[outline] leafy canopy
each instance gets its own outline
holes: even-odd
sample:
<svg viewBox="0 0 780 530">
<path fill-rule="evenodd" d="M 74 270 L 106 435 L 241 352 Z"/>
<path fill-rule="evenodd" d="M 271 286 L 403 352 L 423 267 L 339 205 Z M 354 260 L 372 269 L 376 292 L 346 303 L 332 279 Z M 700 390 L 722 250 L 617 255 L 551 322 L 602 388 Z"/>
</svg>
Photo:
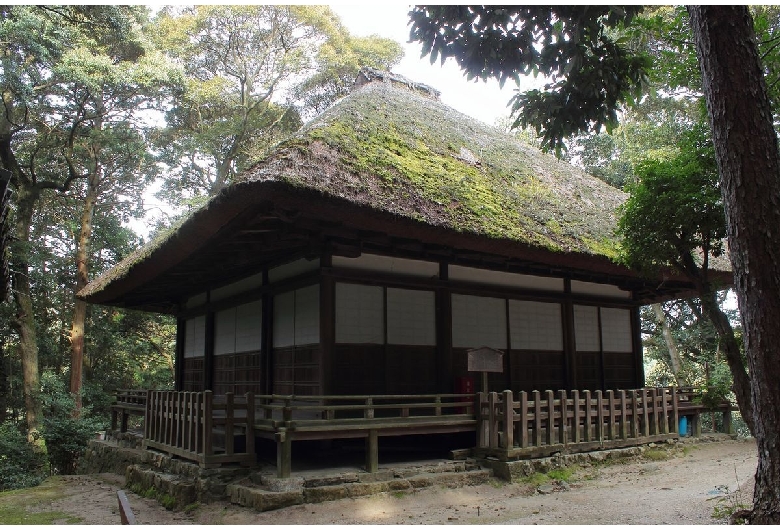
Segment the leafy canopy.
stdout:
<svg viewBox="0 0 780 530">
<path fill-rule="evenodd" d="M 645 87 L 650 60 L 646 54 L 630 50 L 627 41 L 620 33 L 643 8 L 639 6 L 417 6 L 409 13 L 412 24 L 410 39 L 423 43 L 423 56 L 430 54 L 432 62 L 454 58 L 469 79 L 494 77 L 503 85 L 508 78 L 520 83 L 520 75 L 541 74 L 552 79 L 543 89 L 518 93 L 511 99 L 512 111 L 517 116 L 514 127 L 535 126 L 544 147 L 560 150 L 566 137 L 592 129 L 611 128 L 617 123 L 616 110 L 620 104 L 640 95 Z"/>
</svg>

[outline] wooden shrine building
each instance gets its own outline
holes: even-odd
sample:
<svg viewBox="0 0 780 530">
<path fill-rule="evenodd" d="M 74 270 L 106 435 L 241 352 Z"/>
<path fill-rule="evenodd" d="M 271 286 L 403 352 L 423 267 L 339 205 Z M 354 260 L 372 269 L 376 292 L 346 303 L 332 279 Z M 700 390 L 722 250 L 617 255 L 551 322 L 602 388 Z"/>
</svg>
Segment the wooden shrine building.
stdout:
<svg viewBox="0 0 780 530">
<path fill-rule="evenodd" d="M 434 90 L 390 74 L 365 70 L 354 92 L 323 113 L 179 224 L 88 285 L 78 296 L 90 302 L 176 315 L 177 319 L 176 390 L 291 395 L 366 395 L 451 393 L 463 390 L 464 378 L 480 376 L 467 372 L 467 350 L 482 347 L 503 351 L 503 371 L 490 374 L 491 391 L 640 389 L 644 384 L 639 324 L 639 305 L 685 295 L 692 286 L 673 276 L 648 280 L 617 263 L 616 210 L 626 195 L 609 185 L 442 104 Z"/>
</svg>

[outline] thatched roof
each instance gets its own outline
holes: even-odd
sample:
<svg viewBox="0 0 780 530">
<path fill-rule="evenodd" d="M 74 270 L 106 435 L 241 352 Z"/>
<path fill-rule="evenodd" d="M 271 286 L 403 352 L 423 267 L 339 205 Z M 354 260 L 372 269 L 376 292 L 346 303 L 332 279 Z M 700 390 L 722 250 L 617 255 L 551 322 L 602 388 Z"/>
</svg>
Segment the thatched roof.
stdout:
<svg viewBox="0 0 780 530">
<path fill-rule="evenodd" d="M 369 238 L 374 248 L 413 249 L 426 256 L 457 256 L 458 252 L 500 257 L 506 269 L 524 268 L 550 274 L 563 271 L 569 276 L 616 282 L 640 282 L 636 274 L 613 262 L 617 254 L 616 209 L 627 197 L 621 191 L 502 132 L 466 116 L 439 102 L 430 88 L 370 71 L 363 81 L 370 81 L 310 123 L 180 224 L 89 284 L 79 295 L 88 301 L 170 311 L 180 298 L 258 270 L 289 253 L 317 253 L 316 242 L 330 237 L 346 243 Z"/>
</svg>

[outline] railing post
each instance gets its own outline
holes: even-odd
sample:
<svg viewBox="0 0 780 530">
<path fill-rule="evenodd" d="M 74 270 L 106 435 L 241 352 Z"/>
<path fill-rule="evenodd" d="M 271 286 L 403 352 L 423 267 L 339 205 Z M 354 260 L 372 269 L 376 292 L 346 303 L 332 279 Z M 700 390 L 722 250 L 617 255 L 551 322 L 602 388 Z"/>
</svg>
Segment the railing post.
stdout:
<svg viewBox="0 0 780 530">
<path fill-rule="evenodd" d="M 282 417 L 285 427 L 289 427 L 292 420 L 292 410 L 291 406 L 292 404 L 292 400 L 289 396 L 284 399 L 283 411 L 282 412 Z"/>
<path fill-rule="evenodd" d="M 560 403 L 560 409 L 561 417 L 560 422 L 558 425 L 558 443 L 565 445 L 567 444 L 566 427 L 569 422 L 569 402 L 565 390 L 558 390 L 558 400 Z"/>
<path fill-rule="evenodd" d="M 614 392 L 611 388 L 610 390 L 607 390 L 607 399 L 609 412 L 608 427 L 608 431 L 609 439 L 612 440 L 616 439 L 616 404 Z"/>
<path fill-rule="evenodd" d="M 542 445 L 542 432 L 541 428 L 542 424 L 541 415 L 541 395 L 538 390 L 534 390 L 532 393 L 534 405 L 534 416 L 533 439 L 534 446 L 539 447 Z"/>
<path fill-rule="evenodd" d="M 583 393 L 583 399 L 585 404 L 585 408 L 584 413 L 585 414 L 584 421 L 583 430 L 584 442 L 591 442 L 593 438 L 592 419 L 592 411 L 593 413 L 592 404 L 591 391 L 586 389 Z"/>
<path fill-rule="evenodd" d="M 635 438 L 639 438 L 640 436 L 638 428 L 639 426 L 638 409 L 638 405 L 637 401 L 638 397 L 637 391 L 635 389 L 630 391 L 631 411 L 631 437 Z"/>
<path fill-rule="evenodd" d="M 504 434 L 503 436 L 504 440 L 504 445 L 507 450 L 511 450 L 514 445 L 514 420 L 513 393 L 510 389 L 503 392 L 503 397 L 504 401 L 503 406 Z"/>
<path fill-rule="evenodd" d="M 144 434 L 143 439 L 142 446 L 145 450 L 147 447 L 147 441 L 153 436 L 152 432 L 153 412 L 153 390 L 146 390 L 146 408 L 144 418 Z"/>
<path fill-rule="evenodd" d="M 203 392 L 204 399 L 203 404 L 203 452 L 204 460 L 213 454 L 213 442 L 212 438 L 213 416 L 213 396 L 212 391 L 207 390 Z"/>
<path fill-rule="evenodd" d="M 618 392 L 620 407 L 620 435 L 623 440 L 628 438 L 627 411 L 626 393 L 625 390 L 619 390 Z"/>
<path fill-rule="evenodd" d="M 604 439 L 604 402 L 602 392 L 601 390 L 597 390 L 595 394 L 596 394 L 596 404 L 597 402 L 596 418 L 597 422 L 595 435 L 600 443 L 603 443 Z"/>
<path fill-rule="evenodd" d="M 575 389 L 571 391 L 572 400 L 571 398 L 572 406 L 572 418 L 571 429 L 569 438 L 572 443 L 576 444 L 580 442 L 580 430 L 579 428 L 581 415 L 580 414 L 580 404 L 579 391 Z"/>
<path fill-rule="evenodd" d="M 520 410 L 520 448 L 527 448 L 529 443 L 528 424 L 528 397 L 526 391 L 521 391 L 519 396 Z"/>
<path fill-rule="evenodd" d="M 254 445 L 255 441 L 254 434 L 255 400 L 254 392 L 246 392 L 246 407 L 247 405 L 246 414 L 246 439 L 245 443 L 246 449 L 245 453 L 254 454 Z"/>
<path fill-rule="evenodd" d="M 225 451 L 226 455 L 234 455 L 234 395 L 232 392 L 228 392 L 225 397 L 226 398 L 225 409 Z"/>
<path fill-rule="evenodd" d="M 435 415 L 437 416 L 441 416 L 442 414 L 442 410 L 441 406 L 442 402 L 441 400 L 441 396 L 437 395 L 436 397 L 435 395 Z"/>
<path fill-rule="evenodd" d="M 364 418 L 367 419 L 373 419 L 374 417 L 373 399 L 371 397 L 367 397 L 365 402 L 366 408 L 364 412 Z"/>
<path fill-rule="evenodd" d="M 285 429 L 282 429 L 275 434 L 277 445 L 277 478 L 289 478 L 291 473 L 291 439 Z"/>
<path fill-rule="evenodd" d="M 662 425 L 662 433 L 667 435 L 670 431 L 670 420 L 669 413 L 670 413 L 668 400 L 667 393 L 667 389 L 661 387 L 662 407 L 662 414 L 663 418 Z"/>
<path fill-rule="evenodd" d="M 376 473 L 378 470 L 378 433 L 376 429 L 370 429 L 366 441 L 366 471 L 369 473 Z"/>
<path fill-rule="evenodd" d="M 489 447 L 492 449 L 497 449 L 500 447 L 498 439 L 498 424 L 496 412 L 496 405 L 498 401 L 497 392 L 490 392 L 488 395 L 488 404 L 489 410 L 488 414 L 489 430 Z"/>
<path fill-rule="evenodd" d="M 545 390 L 546 398 L 545 400 L 547 409 L 547 419 L 546 442 L 547 445 L 553 445 L 555 438 L 555 405 L 554 392 L 551 390 Z"/>
<path fill-rule="evenodd" d="M 484 407 L 486 403 L 486 396 L 484 392 L 477 392 L 477 408 L 476 412 L 477 422 L 477 427 L 478 447 L 483 449 L 488 447 L 488 434 L 489 430 L 484 411 Z"/>
<path fill-rule="evenodd" d="M 660 434 L 659 416 L 658 405 L 658 393 L 656 387 L 650 389 L 651 398 L 652 402 L 652 410 L 651 412 L 652 416 L 653 434 L 656 435 Z"/>
<path fill-rule="evenodd" d="M 650 436 L 650 431 L 649 402 L 650 397 L 649 394 L 649 389 L 645 387 L 642 390 L 643 413 L 642 415 L 643 421 L 642 432 L 643 436 L 647 437 Z"/>
</svg>

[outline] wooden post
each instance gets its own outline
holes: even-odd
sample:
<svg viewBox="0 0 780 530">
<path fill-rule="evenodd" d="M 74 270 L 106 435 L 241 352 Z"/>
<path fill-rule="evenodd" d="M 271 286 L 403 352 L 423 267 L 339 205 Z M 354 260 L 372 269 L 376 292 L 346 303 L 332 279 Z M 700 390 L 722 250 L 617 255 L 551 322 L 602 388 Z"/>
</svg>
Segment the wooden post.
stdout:
<svg viewBox="0 0 780 530">
<path fill-rule="evenodd" d="M 366 407 L 364 413 L 364 418 L 367 419 L 374 419 L 374 415 L 373 400 L 371 397 L 367 397 L 365 403 Z"/>
<path fill-rule="evenodd" d="M 604 440 L 604 402 L 602 392 L 601 390 L 596 390 L 596 404 L 597 408 L 596 413 L 596 422 L 597 420 L 595 436 L 601 444 Z"/>
<path fill-rule="evenodd" d="M 275 434 L 277 445 L 277 478 L 289 478 L 291 474 L 291 438 L 288 434 L 285 429 L 282 429 Z"/>
<path fill-rule="evenodd" d="M 376 429 L 372 429 L 368 431 L 368 436 L 366 440 L 366 471 L 369 473 L 376 473 L 378 470 L 378 433 Z"/>
<path fill-rule="evenodd" d="M 626 394 L 625 390 L 619 390 L 618 395 L 619 395 L 620 411 L 620 435 L 623 440 L 628 439 L 627 412 Z"/>
<path fill-rule="evenodd" d="M 478 422 L 477 426 L 478 448 L 488 448 L 488 438 L 489 428 L 484 408 L 487 403 L 487 396 L 482 392 L 477 392 L 477 421 Z"/>
<path fill-rule="evenodd" d="M 548 412 L 547 417 L 546 442 L 549 446 L 554 444 L 555 424 L 555 407 L 554 392 L 551 390 L 546 390 L 546 400 Z"/>
<path fill-rule="evenodd" d="M 529 443 L 528 424 L 528 399 L 527 394 L 524 390 L 519 393 L 519 407 L 520 421 L 519 426 L 520 448 L 527 448 Z"/>
<path fill-rule="evenodd" d="M 637 401 L 638 399 L 638 395 L 636 390 L 630 390 L 631 410 L 631 437 L 635 438 L 639 438 L 639 430 L 638 405 Z"/>
<path fill-rule="evenodd" d="M 608 429 L 609 439 L 612 440 L 616 439 L 616 404 L 614 393 L 614 391 L 610 389 L 611 390 L 607 390 L 607 397 L 609 410 Z"/>
<path fill-rule="evenodd" d="M 225 427 L 225 451 L 227 455 L 234 455 L 234 421 L 235 417 L 234 400 L 234 395 L 231 391 L 226 394 Z"/>
<path fill-rule="evenodd" d="M 670 388 L 672 403 L 673 425 L 672 432 L 679 434 L 679 414 L 677 394 L 676 387 Z"/>
<path fill-rule="evenodd" d="M 441 416 L 442 414 L 441 400 L 441 396 L 437 395 L 436 397 L 435 395 L 435 415 L 437 416 Z M 408 408 L 406 409 L 407 413 L 407 417 L 408 415 Z"/>
<path fill-rule="evenodd" d="M 514 417 L 513 394 L 512 390 L 505 390 L 503 393 L 503 408 L 504 446 L 507 450 L 511 450 L 514 445 Z"/>
<path fill-rule="evenodd" d="M 558 431 L 559 443 L 566 445 L 568 441 L 567 439 L 568 413 L 568 407 L 567 390 L 559 390 L 559 401 L 560 421 Z"/>
<path fill-rule="evenodd" d="M 658 393 L 656 388 L 651 388 L 650 392 L 652 404 L 652 408 L 651 412 L 652 416 L 652 423 L 653 429 L 652 434 L 656 435 L 660 434 L 660 430 L 658 408 Z"/>
<path fill-rule="evenodd" d="M 489 446 L 491 449 L 495 449 L 499 448 L 498 435 L 498 424 L 496 415 L 497 393 L 491 391 L 488 395 L 488 406 L 489 410 L 488 412 L 489 434 Z"/>
<path fill-rule="evenodd" d="M 213 453 L 213 441 L 212 437 L 213 417 L 213 396 L 212 391 L 208 390 L 204 391 L 203 416 L 203 457 L 210 457 Z"/>
<path fill-rule="evenodd" d="M 583 441 L 588 442 L 592 441 L 593 437 L 592 426 L 592 402 L 590 389 L 583 392 L 583 398 L 585 405 L 585 409 L 584 426 L 583 433 L 584 437 Z"/>
<path fill-rule="evenodd" d="M 572 407 L 573 411 L 572 424 L 572 432 L 571 436 L 572 442 L 576 444 L 580 443 L 581 436 L 580 431 L 581 413 L 579 391 L 575 389 L 572 392 Z"/>
<path fill-rule="evenodd" d="M 660 389 L 662 402 L 661 404 L 662 408 L 662 433 L 667 435 L 670 431 L 670 427 L 669 422 L 670 421 L 669 412 L 670 412 L 669 407 L 668 397 L 666 389 L 662 388 Z"/>
<path fill-rule="evenodd" d="M 152 404 L 154 394 L 152 390 L 146 390 L 146 408 L 144 418 L 144 434 L 143 438 L 144 442 L 151 437 L 152 430 L 153 416 L 153 402 Z"/>
<path fill-rule="evenodd" d="M 255 454 L 254 446 L 255 442 L 254 427 L 255 403 L 254 393 L 249 391 L 246 395 L 246 402 L 247 406 L 246 415 L 246 448 L 245 452 L 249 454 Z"/>
<path fill-rule="evenodd" d="M 643 410 L 643 425 L 642 432 L 643 436 L 649 436 L 650 434 L 649 401 L 649 388 L 642 388 Z"/>
<path fill-rule="evenodd" d="M 541 394 L 537 389 L 532 392 L 534 404 L 534 416 L 533 439 L 535 447 L 539 447 L 542 445 L 541 418 Z"/>
</svg>

